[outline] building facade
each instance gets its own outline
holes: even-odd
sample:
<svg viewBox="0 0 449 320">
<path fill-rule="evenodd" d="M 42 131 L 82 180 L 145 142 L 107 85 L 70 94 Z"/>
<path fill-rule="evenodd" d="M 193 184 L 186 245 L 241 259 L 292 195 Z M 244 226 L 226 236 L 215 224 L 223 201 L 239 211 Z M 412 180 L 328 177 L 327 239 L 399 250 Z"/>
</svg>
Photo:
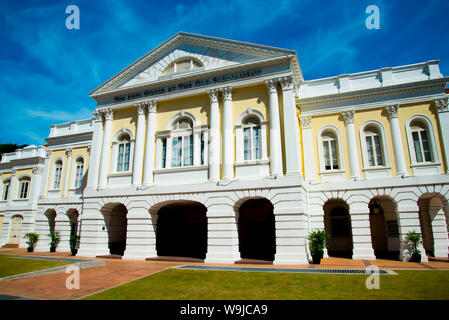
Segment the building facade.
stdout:
<svg viewBox="0 0 449 320">
<path fill-rule="evenodd" d="M 35 230 L 40 236 L 35 251 L 48 251 L 49 231 L 61 232 L 61 241 L 56 251 L 68 251 L 70 234 L 81 235 L 79 255 L 91 257 L 114 254 L 126 259 L 142 259 L 170 256 L 192 257 L 209 262 L 232 263 L 241 259 L 269 260 L 276 264 L 304 264 L 311 258 L 306 237 L 312 229 L 324 229 L 331 235 L 325 255 L 362 259 L 409 259 L 406 233 L 413 230 L 423 235 L 423 248 L 428 256 L 448 257 L 449 137 L 448 98 L 444 90 L 449 80 L 439 72 L 438 60 L 308 81 L 304 80 L 295 51 L 192 34 L 178 33 L 94 90 L 89 95 L 98 102 L 92 119 L 52 126 L 46 146 L 26 148 L 4 156 L 0 165 L 2 185 L 0 245 L 25 247 L 23 233 Z"/>
</svg>

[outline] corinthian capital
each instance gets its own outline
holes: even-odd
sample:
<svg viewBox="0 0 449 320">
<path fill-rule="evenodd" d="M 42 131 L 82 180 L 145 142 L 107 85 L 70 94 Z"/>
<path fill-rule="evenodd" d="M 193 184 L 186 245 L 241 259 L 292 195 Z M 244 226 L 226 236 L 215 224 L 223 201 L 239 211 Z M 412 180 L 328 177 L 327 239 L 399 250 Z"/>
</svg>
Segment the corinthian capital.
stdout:
<svg viewBox="0 0 449 320">
<path fill-rule="evenodd" d="M 283 77 L 279 79 L 280 85 L 281 83 L 282 89 L 283 91 L 292 90 L 293 90 L 294 86 L 293 76 L 289 76 L 287 77 Z"/>
<path fill-rule="evenodd" d="M 268 89 L 269 93 L 277 93 L 277 83 L 278 83 L 277 79 L 272 79 L 270 80 L 266 80 L 265 82 Z"/>
<path fill-rule="evenodd" d="M 148 112 L 151 113 L 155 113 L 157 110 L 157 101 L 153 100 L 151 100 L 148 102 L 147 109 L 148 107 Z"/>
<path fill-rule="evenodd" d="M 342 112 L 343 117 L 345 126 L 349 125 L 350 124 L 354 123 L 354 111 L 352 110 L 350 111 Z"/>
<path fill-rule="evenodd" d="M 310 116 L 300 116 L 300 120 L 302 128 L 305 129 L 310 129 L 311 127 L 311 121 L 312 117 Z"/>
<path fill-rule="evenodd" d="M 220 91 L 222 92 L 223 98 L 226 101 L 231 101 L 232 99 L 232 88 L 230 87 L 224 87 L 226 88 L 221 88 Z"/>
<path fill-rule="evenodd" d="M 42 175 L 43 173 L 44 168 L 39 166 L 35 166 L 37 167 L 33 167 L 32 171 L 33 175 Z"/>
<path fill-rule="evenodd" d="M 390 105 L 386 106 L 387 116 L 388 120 L 399 117 L 398 116 L 398 109 L 399 105 L 397 104 L 393 105 Z"/>
<path fill-rule="evenodd" d="M 95 110 L 92 112 L 94 116 L 94 120 L 95 122 L 99 122 L 102 121 L 102 116 L 101 112 Z"/>
<path fill-rule="evenodd" d="M 105 120 L 113 120 L 113 110 L 109 108 L 109 109 L 102 110 L 102 112 L 104 116 Z"/>
<path fill-rule="evenodd" d="M 140 102 L 142 103 L 137 103 L 137 109 L 138 115 L 143 115 L 145 114 L 145 110 L 146 108 L 147 102 Z"/>
<path fill-rule="evenodd" d="M 67 148 L 66 151 L 66 155 L 69 157 L 71 157 L 72 153 L 72 148 Z"/>
<path fill-rule="evenodd" d="M 218 89 L 214 89 L 206 92 L 209 94 L 210 102 L 213 103 L 218 103 L 218 93 L 219 93 Z"/>
<path fill-rule="evenodd" d="M 447 112 L 449 111 L 448 104 L 448 99 L 446 96 L 445 98 L 437 99 L 434 100 L 436 108 L 437 108 L 438 113 L 443 112 Z"/>
</svg>

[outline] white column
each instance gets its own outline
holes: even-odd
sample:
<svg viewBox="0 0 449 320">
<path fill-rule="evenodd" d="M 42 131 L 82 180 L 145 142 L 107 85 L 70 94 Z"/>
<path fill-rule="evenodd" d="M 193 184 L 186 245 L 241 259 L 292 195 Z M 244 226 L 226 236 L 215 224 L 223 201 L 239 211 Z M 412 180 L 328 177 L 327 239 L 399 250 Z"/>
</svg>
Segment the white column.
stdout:
<svg viewBox="0 0 449 320">
<path fill-rule="evenodd" d="M 430 208 L 429 211 L 431 226 L 434 242 L 434 253 L 435 257 L 442 257 L 447 258 L 448 256 L 449 241 L 447 229 L 446 218 L 442 208 Z"/>
<path fill-rule="evenodd" d="M 351 204 L 349 209 L 350 213 L 351 224 L 353 241 L 353 259 L 361 259 L 374 260 L 376 259 L 374 251 L 372 245 L 371 232 L 370 225 L 369 212 L 368 206 L 364 203 L 354 203 L 356 204 Z"/>
<path fill-rule="evenodd" d="M 218 93 L 218 89 L 215 89 L 208 92 L 210 100 L 210 124 L 209 147 L 209 181 L 218 181 L 220 178 L 220 125 L 219 112 Z"/>
<path fill-rule="evenodd" d="M 195 126 L 193 129 L 193 165 L 196 166 L 200 166 L 201 164 L 200 157 L 201 159 L 201 126 Z"/>
<path fill-rule="evenodd" d="M 232 122 L 232 87 L 226 87 L 221 90 L 223 97 L 223 123 L 222 127 L 223 131 L 223 141 L 222 145 L 223 149 L 223 180 L 234 180 L 234 170 L 233 166 L 234 160 L 234 138 Z"/>
<path fill-rule="evenodd" d="M 44 166 L 43 177 L 41 178 L 41 182 L 39 194 L 42 198 L 43 197 L 45 196 L 47 184 L 49 176 L 50 161 L 51 151 L 47 149 L 45 152 L 45 159 Z"/>
<path fill-rule="evenodd" d="M 98 187 L 102 189 L 107 186 L 107 177 L 109 166 L 109 162 L 111 147 L 112 125 L 113 113 L 112 109 L 108 109 L 103 111 L 105 120 L 103 140 L 102 147 L 100 162 L 99 183 Z"/>
<path fill-rule="evenodd" d="M 391 137 L 392 135 L 394 154 L 396 167 L 397 173 L 396 171 L 396 176 L 400 177 L 404 177 L 408 176 L 404 154 L 403 144 L 402 143 L 401 132 L 398 117 L 398 105 L 390 105 L 386 107 L 387 115 L 390 125 Z"/>
<path fill-rule="evenodd" d="M 15 188 L 16 184 L 16 169 L 12 169 L 12 174 L 10 180 L 10 189 L 7 196 L 7 201 L 9 207 L 11 205 L 14 198 L 14 195 L 16 192 Z"/>
<path fill-rule="evenodd" d="M 300 152 L 299 129 L 296 108 L 293 76 L 280 78 L 279 81 L 282 87 L 283 103 L 283 112 L 284 132 L 286 164 L 286 175 L 295 174 L 301 175 L 301 167 L 302 161 Z"/>
<path fill-rule="evenodd" d="M 137 105 L 137 109 L 138 117 L 137 115 L 136 138 L 134 148 L 133 170 L 132 177 L 132 182 L 133 186 L 141 186 L 142 182 L 143 160 L 144 152 L 145 126 L 145 115 L 146 103 L 139 103 Z"/>
<path fill-rule="evenodd" d="M 272 176 L 279 176 L 283 175 L 282 153 L 280 125 L 279 106 L 277 90 L 277 80 L 274 79 L 265 81 L 268 89 L 269 95 L 269 109 L 270 137 L 270 167 Z"/>
<path fill-rule="evenodd" d="M 32 168 L 33 175 L 31 183 L 31 192 L 30 197 L 31 203 L 36 204 L 37 204 L 41 190 L 42 181 L 44 169 L 44 167 L 38 166 Z"/>
<path fill-rule="evenodd" d="M 98 184 L 99 171 L 100 157 L 100 149 L 102 145 L 103 127 L 102 113 L 95 111 L 93 113 L 95 117 L 93 120 L 93 133 L 92 142 L 90 150 L 89 161 L 89 167 L 88 171 L 87 184 L 86 188 L 96 188 Z"/>
<path fill-rule="evenodd" d="M 311 122 L 312 116 L 300 116 L 300 120 L 302 128 L 304 154 L 305 178 L 308 182 L 316 182 L 315 156 L 312 132 L 311 126 Z"/>
<path fill-rule="evenodd" d="M 145 149 L 144 172 L 143 184 L 146 186 L 152 185 L 154 180 L 153 177 L 153 171 L 155 167 L 155 136 L 156 116 L 157 102 L 153 100 L 147 105 L 148 113 L 148 119 L 146 136 Z"/>
<path fill-rule="evenodd" d="M 441 132 L 441 139 L 443 144 L 445 163 L 446 161 L 446 174 L 449 174 L 449 116 L 448 97 L 444 98 L 435 100 L 435 105 L 438 112 L 438 116 Z"/>
<path fill-rule="evenodd" d="M 419 214 L 419 208 L 415 200 L 409 199 L 414 197 L 410 195 L 404 194 L 401 196 L 405 199 L 400 201 L 397 204 L 398 225 L 399 229 L 400 249 L 400 260 L 404 261 L 408 261 L 410 259 L 411 255 L 408 244 L 408 237 L 407 235 L 409 231 L 414 231 L 418 233 L 422 234 L 420 223 Z M 424 247 L 422 245 L 418 248 L 421 252 L 421 262 L 427 262 L 428 260 Z"/>
<path fill-rule="evenodd" d="M 209 207 L 207 213 L 208 231 L 207 252 L 205 262 L 208 263 L 234 263 L 235 261 L 240 260 L 239 243 L 237 221 L 236 222 L 235 212 L 233 208 L 223 202 L 223 204 L 215 204 Z"/>
<path fill-rule="evenodd" d="M 141 201 L 141 205 L 129 209 L 127 215 L 127 228 L 126 249 L 122 259 L 144 260 L 147 258 L 157 256 L 156 247 L 156 223 L 157 215 L 150 215 L 147 209 L 144 206 L 146 201 Z"/>
<path fill-rule="evenodd" d="M 354 111 L 348 111 L 342 113 L 344 119 L 344 123 L 346 127 L 347 142 L 349 155 L 350 169 L 350 179 L 355 180 L 360 180 L 360 173 L 358 157 L 358 150 L 356 142 L 354 123 Z"/>
<path fill-rule="evenodd" d="M 72 148 L 68 148 L 67 150 L 66 148 L 67 162 L 65 173 L 64 188 L 63 193 L 63 197 L 64 197 L 68 196 L 69 192 L 70 173 L 71 173 L 72 165 Z"/>
</svg>

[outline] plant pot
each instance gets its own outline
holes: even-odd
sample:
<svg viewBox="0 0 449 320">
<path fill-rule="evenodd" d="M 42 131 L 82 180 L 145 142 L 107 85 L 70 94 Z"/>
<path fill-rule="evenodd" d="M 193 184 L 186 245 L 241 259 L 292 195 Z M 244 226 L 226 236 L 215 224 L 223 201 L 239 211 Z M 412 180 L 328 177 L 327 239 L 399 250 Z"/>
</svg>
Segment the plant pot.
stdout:
<svg viewBox="0 0 449 320">
<path fill-rule="evenodd" d="M 50 252 L 55 252 L 56 251 L 56 247 L 50 247 Z"/>
<path fill-rule="evenodd" d="M 421 262 L 421 254 L 419 253 L 413 253 L 410 260 L 412 262 Z"/>
<path fill-rule="evenodd" d="M 71 249 L 72 256 L 76 256 L 76 255 L 78 251 L 78 249 Z"/>
<path fill-rule="evenodd" d="M 34 250 L 34 248 L 32 247 L 28 247 L 27 250 L 27 252 L 33 252 Z"/>
<path fill-rule="evenodd" d="M 321 259 L 323 258 L 323 253 L 325 252 L 321 251 L 316 252 L 312 253 L 312 263 L 315 264 L 320 264 Z"/>
</svg>

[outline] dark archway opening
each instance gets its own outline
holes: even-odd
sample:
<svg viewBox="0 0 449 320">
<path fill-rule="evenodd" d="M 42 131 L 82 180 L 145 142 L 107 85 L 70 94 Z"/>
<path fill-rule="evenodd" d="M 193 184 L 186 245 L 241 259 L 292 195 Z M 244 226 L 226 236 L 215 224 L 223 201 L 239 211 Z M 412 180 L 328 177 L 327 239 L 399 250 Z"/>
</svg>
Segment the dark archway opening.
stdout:
<svg viewBox="0 0 449 320">
<path fill-rule="evenodd" d="M 202 204 L 194 202 L 180 202 L 170 204 L 163 207 L 158 211 L 158 215 L 156 233 L 156 248 L 158 256 L 188 257 L 205 260 L 207 251 L 207 218 L 206 214 L 207 208 Z"/>
<path fill-rule="evenodd" d="M 347 205 L 344 201 L 338 200 L 331 200 L 325 204 L 324 210 L 325 212 L 325 226 L 326 232 L 330 234 L 330 237 L 327 244 L 328 255 L 332 257 L 352 258 L 352 250 L 353 246 L 352 237 L 351 223 Z"/>
<path fill-rule="evenodd" d="M 239 209 L 238 227 L 239 239 L 239 249 L 242 259 L 252 259 L 273 261 L 276 253 L 275 220 L 273 212 L 273 205 L 268 199 L 250 199 L 243 203 Z"/>
<path fill-rule="evenodd" d="M 104 216 L 106 228 L 108 233 L 108 247 L 111 255 L 118 255 L 123 256 L 126 249 L 127 225 L 127 211 L 126 207 L 122 204 L 116 204 L 111 206 L 109 205 L 102 210 Z"/>
</svg>

